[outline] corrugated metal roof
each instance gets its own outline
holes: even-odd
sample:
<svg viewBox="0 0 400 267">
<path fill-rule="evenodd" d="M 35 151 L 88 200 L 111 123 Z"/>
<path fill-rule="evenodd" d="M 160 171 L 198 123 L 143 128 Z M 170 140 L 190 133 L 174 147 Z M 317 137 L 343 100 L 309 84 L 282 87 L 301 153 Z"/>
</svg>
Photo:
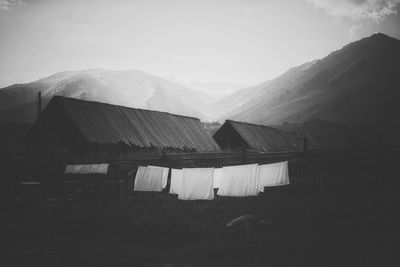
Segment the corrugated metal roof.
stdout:
<svg viewBox="0 0 400 267">
<path fill-rule="evenodd" d="M 51 106 L 59 106 L 71 120 L 88 143 L 112 144 L 123 144 L 145 148 L 168 149 L 206 151 L 215 151 L 220 150 L 217 144 L 209 134 L 201 123 L 199 119 L 191 117 L 176 115 L 164 112 L 145 110 L 90 101 L 86 101 L 58 96 L 55 96 L 43 112 L 51 112 Z"/>
<path fill-rule="evenodd" d="M 250 148 L 255 150 L 268 152 L 289 151 L 301 151 L 301 147 L 299 149 L 293 140 L 292 140 L 285 136 L 285 134 L 274 128 L 266 126 L 253 124 L 242 122 L 228 120 L 224 123 L 230 124 L 249 146 Z"/>
<path fill-rule="evenodd" d="M 14 154 L 26 154 L 26 147 L 23 141 L 24 136 L 28 131 L 31 125 L 27 124 L 12 122 L 0 122 L 0 149 L 9 149 Z"/>
</svg>

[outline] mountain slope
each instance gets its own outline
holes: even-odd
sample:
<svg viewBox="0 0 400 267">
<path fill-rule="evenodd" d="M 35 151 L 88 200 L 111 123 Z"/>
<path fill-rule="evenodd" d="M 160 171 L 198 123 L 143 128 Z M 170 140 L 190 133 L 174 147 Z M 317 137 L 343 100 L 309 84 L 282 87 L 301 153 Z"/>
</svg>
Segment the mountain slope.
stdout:
<svg viewBox="0 0 400 267">
<path fill-rule="evenodd" d="M 382 34 L 375 34 L 370 37 L 351 43 L 320 60 L 313 61 L 293 68 L 276 78 L 251 87 L 245 88 L 217 101 L 213 102 L 213 97 L 169 80 L 137 70 L 122 71 L 94 70 L 61 72 L 31 83 L 13 85 L 0 90 L 0 120 L 10 120 L 22 122 L 32 122 L 36 117 L 36 99 L 38 91 L 42 91 L 44 106 L 53 95 L 59 95 L 103 102 L 139 108 L 150 109 L 197 117 L 207 121 L 216 118 L 221 121 L 227 118 L 237 120 L 263 124 L 278 124 L 284 122 L 299 123 L 314 119 L 343 123 L 399 124 L 400 105 L 396 104 L 400 94 L 399 86 L 400 82 L 400 41 Z"/>
<path fill-rule="evenodd" d="M 172 75 L 166 75 L 168 76 L 164 76 L 164 78 L 170 81 L 183 86 L 189 88 L 206 93 L 206 94 L 220 98 L 222 98 L 234 93 L 235 92 L 246 87 L 246 86 L 239 84 L 235 83 L 218 81 L 216 82 L 201 82 L 197 81 L 191 82 L 186 82 L 179 79 Z"/>
<path fill-rule="evenodd" d="M 297 123 L 317 118 L 329 121 L 352 123 L 386 124 L 399 123 L 400 105 L 396 104 L 400 96 L 399 86 L 400 82 L 399 70 L 400 66 L 400 41 L 382 34 L 375 34 L 369 37 L 350 44 L 320 60 L 307 63 L 291 69 L 280 76 L 268 82 L 249 88 L 244 89 L 228 97 L 224 101 L 234 108 L 225 108 L 220 118 L 229 118 L 257 123 L 268 124 L 281 123 L 285 121 Z M 243 104 L 238 104 L 239 100 Z"/>
<path fill-rule="evenodd" d="M 0 119 L 24 122 L 32 122 L 36 117 L 36 100 L 38 91 L 42 92 L 43 102 L 45 106 L 53 95 L 58 95 L 82 99 L 109 103 L 139 108 L 163 111 L 178 114 L 198 117 L 202 119 L 208 119 L 207 115 L 203 111 L 210 100 L 209 96 L 198 91 L 187 88 L 164 79 L 144 72 L 135 70 L 123 71 L 97 70 L 87 70 L 83 71 L 70 71 L 58 73 L 31 83 L 13 85 L 0 90 Z"/>
</svg>

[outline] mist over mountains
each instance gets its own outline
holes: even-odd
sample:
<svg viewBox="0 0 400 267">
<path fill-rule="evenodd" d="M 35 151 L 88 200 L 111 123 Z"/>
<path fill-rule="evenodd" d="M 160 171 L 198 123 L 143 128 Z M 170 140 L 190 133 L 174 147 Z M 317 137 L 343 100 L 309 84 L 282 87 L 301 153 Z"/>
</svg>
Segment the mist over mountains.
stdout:
<svg viewBox="0 0 400 267">
<path fill-rule="evenodd" d="M 168 75 L 163 77 L 164 78 L 170 81 L 181 85 L 185 87 L 200 91 L 205 93 L 211 96 L 212 101 L 226 97 L 235 92 L 246 87 L 246 86 L 241 84 L 228 82 L 199 82 L 201 81 L 186 82 L 172 75 Z"/>
<path fill-rule="evenodd" d="M 36 95 L 41 90 L 45 105 L 53 95 L 58 95 L 121 105 L 138 108 L 157 110 L 197 117 L 207 121 L 230 119 L 262 124 L 300 123 L 315 119 L 343 123 L 361 123 L 377 125 L 399 124 L 400 105 L 396 104 L 400 96 L 400 41 L 382 34 L 375 34 L 367 38 L 351 43 L 319 60 L 315 60 L 293 68 L 274 79 L 239 90 L 240 85 L 232 84 L 220 84 L 221 91 L 235 91 L 225 97 L 204 93 L 211 88 L 218 88 L 218 84 L 184 84 L 136 70 L 122 71 L 101 70 L 69 71 L 58 73 L 31 83 L 13 85 L 0 90 L 0 120 L 33 122 L 36 117 Z"/>
</svg>

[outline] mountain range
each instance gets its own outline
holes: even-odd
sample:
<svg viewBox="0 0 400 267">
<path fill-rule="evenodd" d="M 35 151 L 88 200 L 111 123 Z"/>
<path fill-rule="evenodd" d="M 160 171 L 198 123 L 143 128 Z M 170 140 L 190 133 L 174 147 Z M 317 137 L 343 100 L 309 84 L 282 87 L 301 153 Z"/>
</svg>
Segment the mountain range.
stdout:
<svg viewBox="0 0 400 267">
<path fill-rule="evenodd" d="M 37 116 L 37 94 L 41 91 L 44 107 L 48 102 L 52 96 L 57 95 L 120 105 L 138 108 L 162 111 L 207 119 L 209 118 L 207 113 L 203 112 L 212 99 L 209 95 L 183 86 L 157 76 L 152 75 L 138 70 L 117 71 L 98 69 L 93 70 L 75 71 L 69 71 L 58 73 L 48 77 L 26 84 L 18 84 L 7 87 L 0 90 L 0 120 L 7 120 L 32 123 Z"/>
<path fill-rule="evenodd" d="M 376 34 L 349 44 L 321 59 L 312 61 L 290 69 L 276 78 L 253 86 L 238 90 L 241 85 L 220 83 L 220 92 L 234 92 L 224 97 L 209 93 L 204 93 L 204 85 L 208 88 L 218 88 L 218 83 L 213 85 L 183 83 L 149 74 L 138 70 L 119 71 L 103 70 L 65 71 L 30 83 L 14 85 L 0 89 L 0 120 L 27 122 L 33 122 L 36 117 L 35 109 L 37 93 L 42 92 L 44 106 L 53 95 L 59 95 L 147 109 L 157 110 L 197 117 L 207 121 L 222 121 L 227 118 L 237 120 L 269 125 L 287 123 L 299 123 L 316 120 L 328 121 L 338 123 L 351 123 L 376 125 L 399 124 L 400 105 L 396 104 L 400 96 L 400 41 L 383 34 Z"/>
<path fill-rule="evenodd" d="M 400 96 L 400 41 L 383 34 L 374 34 L 374 35 L 349 44 L 322 59 L 313 61 L 290 69 L 275 79 L 241 90 L 214 104 L 220 119 L 228 118 L 262 124 L 297 123 L 317 119 L 334 122 L 347 123 L 356 123 L 378 125 L 399 124 L 400 105 L 396 104 Z"/>
</svg>

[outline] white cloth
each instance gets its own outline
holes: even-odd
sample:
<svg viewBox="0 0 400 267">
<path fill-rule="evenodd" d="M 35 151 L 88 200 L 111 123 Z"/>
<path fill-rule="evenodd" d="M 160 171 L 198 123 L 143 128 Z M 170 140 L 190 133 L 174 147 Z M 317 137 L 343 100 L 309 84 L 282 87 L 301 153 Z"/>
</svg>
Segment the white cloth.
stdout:
<svg viewBox="0 0 400 267">
<path fill-rule="evenodd" d="M 236 197 L 253 196 L 258 196 L 258 164 L 249 164 L 247 165 L 243 165 L 223 167 L 223 172 L 222 177 L 220 181 L 219 189 L 217 194 L 221 196 L 232 196 Z"/>
<path fill-rule="evenodd" d="M 96 164 L 76 165 L 67 165 L 64 172 L 65 174 L 69 173 L 70 174 L 107 174 L 109 165 L 108 163 L 104 163 L 102 164 Z"/>
<path fill-rule="evenodd" d="M 264 191 L 264 187 L 273 186 L 285 185 L 289 184 L 288 162 L 286 160 L 285 162 L 273 163 L 274 164 L 259 165 L 259 191 L 263 192 Z"/>
<path fill-rule="evenodd" d="M 165 188 L 167 180 L 168 174 L 169 169 L 155 166 L 148 166 L 146 167 L 140 166 L 139 165 L 134 184 L 134 191 L 148 191 L 161 192 L 163 188 Z"/>
<path fill-rule="evenodd" d="M 72 173 L 76 174 L 80 174 L 81 172 L 82 166 L 84 165 L 73 165 L 73 168 Z"/>
<path fill-rule="evenodd" d="M 137 170 L 134 182 L 134 191 L 144 191 L 140 189 L 147 187 L 146 186 L 146 184 L 145 177 L 146 167 L 144 166 L 139 166 Z"/>
<path fill-rule="evenodd" d="M 219 188 L 220 186 L 221 180 L 223 176 L 223 168 L 215 168 L 214 171 L 214 183 L 213 188 Z"/>
<path fill-rule="evenodd" d="M 90 166 L 92 165 L 84 164 L 86 165 L 81 165 L 80 170 L 79 168 L 79 173 L 82 174 L 90 174 Z"/>
<path fill-rule="evenodd" d="M 171 178 L 170 189 L 169 193 L 172 194 L 179 194 L 179 192 L 182 192 L 182 180 L 183 170 L 181 169 L 171 169 Z"/>
<path fill-rule="evenodd" d="M 163 189 L 166 188 L 168 179 L 169 169 L 170 168 L 161 167 L 157 166 L 153 166 L 149 165 L 148 167 L 153 168 L 157 168 L 162 169 L 162 183 L 163 187 L 162 187 Z"/>
<path fill-rule="evenodd" d="M 185 200 L 211 200 L 214 198 L 213 183 L 213 178 L 214 168 L 184 168 L 182 172 L 182 185 L 181 190 L 178 194 L 178 199 Z"/>
<path fill-rule="evenodd" d="M 107 174 L 108 172 L 109 165 L 108 163 L 104 163 L 102 164 L 98 164 L 98 172 L 96 173 L 103 174 Z"/>
<path fill-rule="evenodd" d="M 74 167 L 74 165 L 66 165 L 66 167 L 64 173 L 66 174 L 73 173 Z"/>
</svg>

